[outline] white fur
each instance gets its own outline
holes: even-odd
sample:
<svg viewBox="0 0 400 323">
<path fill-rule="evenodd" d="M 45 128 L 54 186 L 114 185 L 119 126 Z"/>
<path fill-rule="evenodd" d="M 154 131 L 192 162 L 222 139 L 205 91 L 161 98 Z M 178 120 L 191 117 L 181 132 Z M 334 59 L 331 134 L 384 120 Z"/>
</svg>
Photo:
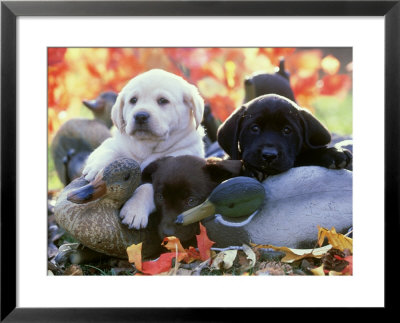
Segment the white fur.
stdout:
<svg viewBox="0 0 400 323">
<path fill-rule="evenodd" d="M 86 180 L 90 181 L 94 179 L 98 172 L 113 161 L 121 157 L 128 157 L 134 159 L 141 165 L 142 170 L 152 161 L 165 156 L 192 155 L 204 157 L 204 147 L 202 139 L 204 131 L 200 125 L 204 110 L 204 102 L 195 86 L 191 85 L 182 78 L 166 71 L 155 69 L 139 75 L 129 81 L 119 94 L 112 111 L 112 119 L 118 130 L 113 137 L 106 139 L 89 157 L 83 172 Z M 125 204 L 120 213 L 123 222 L 131 228 L 143 228 L 147 226 L 149 214 L 155 210 L 152 184 L 145 184 L 138 187 L 134 194 Z M 150 115 L 147 131 L 135 131 L 136 127 L 134 115 L 139 112 L 145 112 Z M 169 101 L 165 104 L 159 104 L 160 97 Z M 134 97 L 138 100 L 134 105 L 129 101 Z"/>
</svg>

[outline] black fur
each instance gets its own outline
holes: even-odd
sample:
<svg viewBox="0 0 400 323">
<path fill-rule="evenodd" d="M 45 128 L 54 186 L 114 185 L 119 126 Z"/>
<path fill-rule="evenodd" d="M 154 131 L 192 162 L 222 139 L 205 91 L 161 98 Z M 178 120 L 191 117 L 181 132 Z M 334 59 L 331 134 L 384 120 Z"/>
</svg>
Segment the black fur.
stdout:
<svg viewBox="0 0 400 323">
<path fill-rule="evenodd" d="M 258 97 L 235 110 L 232 114 L 221 126 L 218 131 L 218 143 L 232 159 L 242 159 L 246 170 L 249 174 L 260 173 L 267 175 L 277 174 L 296 166 L 316 165 L 331 168 L 351 168 L 352 157 L 350 151 L 334 147 L 328 148 L 327 146 L 330 142 L 331 136 L 327 128 L 308 111 L 299 107 L 296 103 L 282 96 L 271 94 Z"/>
</svg>

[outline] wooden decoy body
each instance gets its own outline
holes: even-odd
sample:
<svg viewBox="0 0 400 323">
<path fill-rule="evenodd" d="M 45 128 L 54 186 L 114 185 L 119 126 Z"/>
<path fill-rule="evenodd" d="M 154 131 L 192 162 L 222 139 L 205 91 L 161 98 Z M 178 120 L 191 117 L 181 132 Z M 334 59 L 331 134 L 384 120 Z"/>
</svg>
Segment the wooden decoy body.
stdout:
<svg viewBox="0 0 400 323">
<path fill-rule="evenodd" d="M 347 170 L 333 170 L 316 166 L 296 167 L 284 173 L 268 177 L 261 185 L 265 188 L 265 200 L 260 204 L 257 194 L 262 191 L 256 187 L 256 191 L 249 191 L 248 197 L 245 192 L 247 183 L 243 183 L 243 189 L 229 189 L 228 185 L 237 185 L 236 181 L 229 180 L 221 184 L 226 186 L 226 191 L 230 194 L 211 194 L 207 201 L 212 201 L 213 206 L 211 214 L 208 210 L 210 203 L 204 203 L 177 216 L 177 223 L 193 223 L 193 219 L 201 220 L 206 227 L 209 238 L 216 243 L 215 247 L 226 247 L 252 243 L 266 245 L 284 246 L 294 248 L 313 247 L 317 238 L 318 226 L 328 228 L 335 227 L 337 232 L 343 232 L 352 227 L 352 172 Z M 254 202 L 253 205 L 260 205 L 259 210 L 248 216 L 239 217 L 235 209 L 240 210 L 242 205 L 234 201 Z M 223 211 L 226 204 L 226 199 L 230 199 L 232 208 Z M 220 214 L 210 217 L 217 210 L 221 210 Z M 234 191 L 238 192 L 236 197 Z"/>
<path fill-rule="evenodd" d="M 157 253 L 161 247 L 161 242 L 152 226 L 151 220 L 147 229 L 139 230 L 133 230 L 122 224 L 119 218 L 119 211 L 126 200 L 130 198 L 140 182 L 141 176 L 140 166 L 133 159 L 121 158 L 111 163 L 91 182 L 86 181 L 83 177 L 76 179 L 63 189 L 56 203 L 54 212 L 57 223 L 83 245 L 98 252 L 111 256 L 122 258 L 127 258 L 126 248 L 132 244 L 143 242 L 143 257 L 149 257 Z"/>
</svg>

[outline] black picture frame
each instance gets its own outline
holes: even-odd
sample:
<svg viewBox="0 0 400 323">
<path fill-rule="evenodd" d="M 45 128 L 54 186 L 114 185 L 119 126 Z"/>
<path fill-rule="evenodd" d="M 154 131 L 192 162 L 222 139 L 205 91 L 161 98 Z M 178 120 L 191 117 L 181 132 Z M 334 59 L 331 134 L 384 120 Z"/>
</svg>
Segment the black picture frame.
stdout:
<svg viewBox="0 0 400 323">
<path fill-rule="evenodd" d="M 385 22 L 385 179 L 385 308 L 389 309 L 395 306 L 389 299 L 390 289 L 398 286 L 398 273 L 390 274 L 389 255 L 395 253 L 395 244 L 389 240 L 399 232 L 399 181 L 400 149 L 399 144 L 400 80 L 400 0 L 394 1 L 104 1 L 96 2 L 90 1 L 66 2 L 50 1 L 5 1 L 1 3 L 1 320 L 8 322 L 85 322 L 89 321 L 104 322 L 147 321 L 218 321 L 233 320 L 243 309 L 234 309 L 226 308 L 212 309 L 212 315 L 208 309 L 186 308 L 161 309 L 147 308 L 134 309 L 118 308 L 16 308 L 16 202 L 17 176 L 16 136 L 17 132 L 16 119 L 16 81 L 16 44 L 17 40 L 16 19 L 20 16 L 384 16 Z M 259 313 L 263 309 L 251 309 L 253 317 Z"/>
</svg>

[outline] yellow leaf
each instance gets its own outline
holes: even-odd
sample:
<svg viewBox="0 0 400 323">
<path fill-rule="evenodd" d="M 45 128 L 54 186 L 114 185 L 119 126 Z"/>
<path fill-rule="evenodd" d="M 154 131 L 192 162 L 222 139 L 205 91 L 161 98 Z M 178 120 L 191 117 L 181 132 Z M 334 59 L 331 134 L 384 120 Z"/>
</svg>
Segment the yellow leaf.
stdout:
<svg viewBox="0 0 400 323">
<path fill-rule="evenodd" d="M 130 263 L 134 263 L 135 267 L 140 271 L 142 270 L 142 242 L 138 244 L 133 244 L 126 249 L 128 256 L 128 260 Z"/>
<path fill-rule="evenodd" d="M 166 237 L 163 239 L 162 246 L 163 246 L 170 251 L 176 251 L 176 247 L 178 248 L 178 252 L 186 253 L 186 251 L 181 244 L 179 238 L 178 238 L 174 236 L 169 236 L 171 237 Z"/>
<path fill-rule="evenodd" d="M 270 248 L 276 251 L 280 251 L 285 253 L 285 255 L 281 260 L 282 262 L 289 263 L 306 258 L 312 257 L 313 258 L 321 258 L 326 252 L 332 248 L 331 244 L 320 248 L 310 249 L 295 249 L 284 247 L 278 247 L 270 245 L 262 245 L 250 244 L 253 246 L 257 248 Z"/>
<path fill-rule="evenodd" d="M 332 227 L 330 231 L 324 228 L 318 226 L 319 231 L 318 232 L 318 244 L 321 245 L 326 237 L 328 240 L 329 244 L 331 244 L 333 248 L 337 249 L 341 251 L 344 251 L 344 249 L 349 249 L 352 254 L 353 250 L 352 239 L 341 234 L 336 232 L 335 228 Z"/>
<path fill-rule="evenodd" d="M 326 276 L 325 275 L 323 268 L 323 265 L 320 265 L 322 266 L 309 270 L 315 275 L 322 276 Z"/>
</svg>

